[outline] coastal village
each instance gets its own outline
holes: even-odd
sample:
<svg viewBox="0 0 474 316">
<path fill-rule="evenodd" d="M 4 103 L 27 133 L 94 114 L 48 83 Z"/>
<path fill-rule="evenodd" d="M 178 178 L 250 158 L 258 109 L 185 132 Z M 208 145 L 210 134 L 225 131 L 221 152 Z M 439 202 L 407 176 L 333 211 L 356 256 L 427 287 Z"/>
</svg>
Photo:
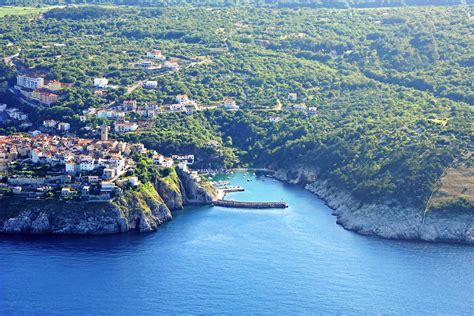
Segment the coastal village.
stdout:
<svg viewBox="0 0 474 316">
<path fill-rule="evenodd" d="M 200 56 L 181 60 L 177 58 L 165 56 L 160 49 L 153 49 L 144 53 L 139 61 L 130 65 L 134 67 L 145 68 L 148 79 L 136 82 L 132 85 L 124 87 L 127 91 L 123 98 L 111 102 L 106 99 L 110 92 L 116 90 L 121 87 L 110 83 L 108 78 L 104 77 L 91 78 L 89 89 L 95 97 L 102 99 L 102 105 L 98 107 L 88 107 L 78 118 L 82 125 L 86 124 L 85 130 L 91 130 L 95 128 L 88 123 L 95 118 L 103 120 L 109 120 L 113 122 L 113 133 L 124 133 L 133 132 L 145 127 L 147 122 L 161 114 L 173 112 L 191 115 L 196 112 L 219 108 L 230 111 L 240 110 L 240 106 L 233 97 L 224 97 L 221 101 L 211 104 L 203 104 L 185 94 L 177 94 L 172 102 L 166 101 L 147 102 L 128 97 L 137 89 L 153 90 L 160 88 L 157 78 L 164 75 L 173 76 L 183 69 L 211 62 L 204 56 Z M 65 91 L 74 85 L 53 80 L 47 80 L 40 74 L 23 70 L 16 78 L 16 84 L 9 89 L 22 103 L 34 107 L 49 107 L 60 104 L 64 97 Z M 18 123 L 22 130 L 31 132 L 40 127 L 33 124 L 28 115 L 18 108 L 0 104 L 0 121 L 7 119 Z M 307 107 L 303 99 L 296 93 L 289 93 L 286 102 L 287 109 L 305 112 L 309 116 L 318 115 L 318 109 L 314 107 Z M 52 117 L 44 119 L 41 131 L 50 133 L 54 131 L 64 134 L 70 131 L 74 122 L 63 122 Z M 270 116 L 269 121 L 276 123 L 282 118 L 278 116 Z M 280 100 L 279 103 L 277 107 L 281 107 Z M 11 65 L 15 65 L 12 60 Z"/>
<path fill-rule="evenodd" d="M 147 150 L 143 144 L 133 144 L 109 139 L 108 133 L 110 128 L 103 124 L 100 139 L 86 139 L 74 137 L 69 138 L 44 134 L 33 136 L 16 135 L 8 136 L 0 136 L 0 171 L 3 175 L 0 181 L 0 196 L 11 194 L 33 199 L 44 198 L 78 199 L 84 201 L 107 201 L 122 194 L 124 189 L 128 187 L 137 187 L 140 183 L 138 177 L 134 175 L 135 163 L 132 155 L 139 154 L 148 154 L 153 160 L 153 164 L 160 168 L 171 168 L 176 164 L 178 168 L 191 174 L 187 166 L 195 161 L 193 155 L 166 157 L 154 151 Z"/>
</svg>

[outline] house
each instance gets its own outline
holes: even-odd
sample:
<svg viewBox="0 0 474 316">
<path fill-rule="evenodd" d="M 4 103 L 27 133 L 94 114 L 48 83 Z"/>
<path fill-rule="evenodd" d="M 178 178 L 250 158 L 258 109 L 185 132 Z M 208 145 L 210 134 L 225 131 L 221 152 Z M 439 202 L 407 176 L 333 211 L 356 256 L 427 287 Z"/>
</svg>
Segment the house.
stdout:
<svg viewBox="0 0 474 316">
<path fill-rule="evenodd" d="M 73 194 L 73 190 L 72 192 L 71 188 L 67 187 L 63 187 L 61 190 L 61 196 L 64 197 L 68 197 L 72 195 Z"/>
<path fill-rule="evenodd" d="M 102 182 L 101 185 L 101 193 L 112 193 L 116 187 L 114 183 L 110 182 Z"/>
<path fill-rule="evenodd" d="M 32 89 L 39 89 L 44 87 L 44 78 L 40 77 L 31 77 L 24 75 L 18 75 L 17 78 L 17 85 L 21 87 Z"/>
<path fill-rule="evenodd" d="M 165 168 L 169 168 L 173 166 L 174 164 L 174 162 L 172 158 L 166 157 L 161 164 L 161 166 Z"/>
<path fill-rule="evenodd" d="M 173 104 L 169 106 L 170 111 L 185 111 L 186 109 L 185 105 L 183 104 Z"/>
<path fill-rule="evenodd" d="M 147 88 L 150 89 L 154 89 L 158 87 L 158 82 L 156 81 L 146 81 L 144 85 L 146 89 Z"/>
<path fill-rule="evenodd" d="M 300 110 L 306 110 L 307 108 L 306 104 L 304 103 L 301 103 L 293 105 L 293 109 Z"/>
<path fill-rule="evenodd" d="M 70 129 L 70 123 L 65 122 L 62 122 L 58 123 L 57 129 L 60 131 L 69 131 Z"/>
<path fill-rule="evenodd" d="M 58 91 L 62 89 L 63 88 L 63 84 L 62 83 L 58 81 L 52 80 L 51 82 L 50 80 L 47 86 L 47 90 L 48 89 L 52 91 Z"/>
<path fill-rule="evenodd" d="M 108 84 L 108 79 L 104 78 L 95 78 L 94 81 L 94 86 L 98 88 L 107 88 Z"/>
<path fill-rule="evenodd" d="M 80 160 L 79 168 L 81 172 L 89 172 L 94 170 L 96 166 L 95 163 L 95 159 L 89 156 L 82 156 Z"/>
<path fill-rule="evenodd" d="M 16 120 L 23 121 L 28 119 L 28 116 L 24 113 L 20 111 L 16 108 L 11 108 L 7 110 L 6 111 L 9 117 Z"/>
<path fill-rule="evenodd" d="M 298 97 L 296 93 L 289 93 L 288 96 L 288 100 L 291 101 L 297 101 Z"/>
<path fill-rule="evenodd" d="M 187 104 L 189 101 L 189 99 L 187 95 L 181 94 L 183 95 L 177 95 L 175 101 L 179 104 Z"/>
<path fill-rule="evenodd" d="M 114 131 L 117 132 L 128 132 L 135 131 L 138 127 L 137 123 L 133 122 L 125 121 L 117 121 L 119 122 L 115 122 Z"/>
<path fill-rule="evenodd" d="M 124 100 L 122 104 L 123 104 L 123 109 L 126 111 L 132 111 L 136 110 L 137 106 L 137 101 L 135 100 Z"/>
<path fill-rule="evenodd" d="M 166 60 L 166 58 L 163 54 L 162 56 L 161 50 L 153 49 L 153 50 L 146 53 L 146 57 L 148 58 L 157 59 L 162 61 Z"/>
<path fill-rule="evenodd" d="M 182 162 L 184 162 L 189 165 L 194 164 L 194 155 L 190 154 L 188 155 L 174 155 L 171 157 L 175 160 Z"/>
<path fill-rule="evenodd" d="M 271 116 L 269 117 L 269 121 L 273 123 L 277 123 L 277 122 L 281 121 L 281 117 Z"/>
<path fill-rule="evenodd" d="M 99 181 L 99 177 L 97 176 L 88 176 L 87 178 L 87 182 L 93 184 L 98 183 Z"/>
<path fill-rule="evenodd" d="M 58 122 L 54 120 L 50 119 L 51 120 L 44 120 L 43 122 L 43 126 L 47 128 L 56 128 L 56 127 L 58 124 Z"/>
<path fill-rule="evenodd" d="M 140 182 L 139 183 L 138 177 L 132 176 L 134 177 L 129 177 L 127 180 L 128 184 L 133 187 L 137 187 L 138 186 Z"/>
<path fill-rule="evenodd" d="M 163 67 L 168 69 L 172 71 L 178 71 L 179 69 L 179 65 L 177 61 L 173 59 L 174 60 L 165 61 L 163 65 Z"/>
<path fill-rule="evenodd" d="M 153 158 L 153 163 L 156 165 L 162 165 L 164 161 L 164 156 L 160 154 L 155 154 L 154 156 L 153 154 L 152 160 Z"/>
<path fill-rule="evenodd" d="M 73 160 L 68 160 L 65 165 L 65 172 L 68 174 L 75 174 L 80 168 L 78 164 Z"/>
<path fill-rule="evenodd" d="M 308 114 L 314 116 L 318 115 L 318 108 L 316 107 L 309 107 L 307 111 Z"/>
<path fill-rule="evenodd" d="M 31 94 L 31 98 L 39 101 L 42 103 L 49 105 L 52 103 L 57 102 L 59 99 L 59 95 L 50 92 L 44 89 L 36 89 L 38 90 L 34 90 Z"/>
<path fill-rule="evenodd" d="M 107 91 L 103 90 L 98 90 L 94 91 L 94 96 L 99 97 L 106 97 L 108 93 Z"/>
<path fill-rule="evenodd" d="M 104 118 L 111 119 L 120 119 L 125 118 L 125 112 L 116 111 L 112 110 L 100 110 L 96 112 L 96 117 L 99 118 L 106 119 Z"/>
<path fill-rule="evenodd" d="M 222 105 L 225 109 L 236 110 L 240 108 L 240 107 L 241 106 L 237 105 L 235 100 L 231 98 L 226 98 L 222 101 Z"/>
</svg>

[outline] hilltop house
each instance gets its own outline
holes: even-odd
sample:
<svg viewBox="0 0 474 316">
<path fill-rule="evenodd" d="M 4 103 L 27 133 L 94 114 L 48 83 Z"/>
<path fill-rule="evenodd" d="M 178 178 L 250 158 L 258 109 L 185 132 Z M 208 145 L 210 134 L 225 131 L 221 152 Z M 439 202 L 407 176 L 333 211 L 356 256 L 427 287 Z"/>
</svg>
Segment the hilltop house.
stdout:
<svg viewBox="0 0 474 316">
<path fill-rule="evenodd" d="M 166 60 L 166 58 L 161 52 L 161 50 L 153 49 L 153 50 L 146 53 L 146 57 L 148 58 L 157 59 L 162 61 Z"/>
<path fill-rule="evenodd" d="M 240 108 L 240 107 L 241 106 L 237 105 L 235 100 L 230 98 L 226 98 L 222 101 L 222 105 L 225 109 L 236 110 Z"/>
<path fill-rule="evenodd" d="M 173 59 L 173 60 L 166 61 L 163 65 L 165 69 L 166 68 L 172 71 L 178 71 L 180 67 L 177 61 Z"/>
<path fill-rule="evenodd" d="M 144 85 L 146 87 L 144 88 L 154 89 L 158 87 L 158 82 L 156 81 L 146 81 Z"/>
<path fill-rule="evenodd" d="M 177 95 L 175 101 L 179 104 L 186 104 L 190 101 L 189 100 L 188 96 L 183 94 L 184 95 Z"/>
<path fill-rule="evenodd" d="M 95 78 L 94 81 L 94 86 L 98 88 L 107 88 L 108 84 L 108 79 L 104 78 Z"/>
</svg>

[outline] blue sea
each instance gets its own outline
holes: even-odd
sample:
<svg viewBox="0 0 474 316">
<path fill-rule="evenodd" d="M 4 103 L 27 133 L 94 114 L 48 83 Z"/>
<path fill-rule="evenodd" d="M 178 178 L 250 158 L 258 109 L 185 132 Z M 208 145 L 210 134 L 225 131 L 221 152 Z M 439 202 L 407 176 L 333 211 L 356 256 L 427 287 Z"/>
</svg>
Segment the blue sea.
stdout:
<svg viewBox="0 0 474 316">
<path fill-rule="evenodd" d="M 20 236 L 0 236 L 0 315 L 33 314 L 37 315 L 72 314 L 140 315 L 147 314 L 279 314 L 288 315 L 309 313 L 340 314 L 474 314 L 474 247 L 460 245 L 394 241 L 357 235 L 338 226 L 330 210 L 320 199 L 301 188 L 266 178 L 237 173 L 231 176 L 231 183 L 245 187 L 245 192 L 230 194 L 228 198 L 239 200 L 285 200 L 290 206 L 286 209 L 259 210 L 212 207 L 191 207 L 173 213 L 173 220 L 161 226 L 157 232 L 148 234 L 129 233 L 120 235 L 87 237 L 47 236 L 42 237 Z"/>
</svg>

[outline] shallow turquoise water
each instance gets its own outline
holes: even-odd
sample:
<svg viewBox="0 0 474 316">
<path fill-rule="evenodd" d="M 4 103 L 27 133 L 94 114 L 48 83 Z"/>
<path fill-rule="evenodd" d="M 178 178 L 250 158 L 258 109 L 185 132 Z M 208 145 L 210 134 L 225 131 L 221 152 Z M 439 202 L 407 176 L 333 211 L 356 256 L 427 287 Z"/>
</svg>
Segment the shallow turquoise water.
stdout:
<svg viewBox="0 0 474 316">
<path fill-rule="evenodd" d="M 111 314 L 191 313 L 196 314 L 222 313 L 233 314 L 264 313 L 288 314 L 315 313 L 363 313 L 410 314 L 429 313 L 474 314 L 474 247 L 455 245 L 392 241 L 356 235 L 335 224 L 335 218 L 320 199 L 300 188 L 266 178 L 248 182 L 242 174 L 232 175 L 232 183 L 245 186 L 246 192 L 232 194 L 228 198 L 243 200 L 285 200 L 290 205 L 288 209 L 256 210 L 197 207 L 175 212 L 173 221 L 161 226 L 158 232 L 144 235 L 132 233 L 113 236 L 85 237 L 36 237 L 0 236 L 0 314 L 82 314 L 86 313 Z"/>
</svg>

